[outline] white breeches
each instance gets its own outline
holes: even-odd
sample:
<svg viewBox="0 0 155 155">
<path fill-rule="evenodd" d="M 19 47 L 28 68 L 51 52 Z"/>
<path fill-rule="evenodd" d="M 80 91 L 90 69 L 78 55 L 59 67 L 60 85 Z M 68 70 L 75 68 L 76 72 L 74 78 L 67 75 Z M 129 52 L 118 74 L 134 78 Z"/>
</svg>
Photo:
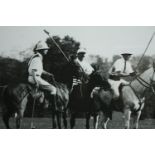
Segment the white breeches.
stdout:
<svg viewBox="0 0 155 155">
<path fill-rule="evenodd" d="M 56 87 L 55 87 L 43 79 L 39 76 L 37 76 L 36 79 L 39 85 L 39 89 L 40 88 L 46 91 L 50 92 L 50 94 L 55 95 L 56 93 Z M 33 84 L 35 84 L 35 82 L 32 76 L 29 76 L 28 79 L 29 82 Z"/>
</svg>

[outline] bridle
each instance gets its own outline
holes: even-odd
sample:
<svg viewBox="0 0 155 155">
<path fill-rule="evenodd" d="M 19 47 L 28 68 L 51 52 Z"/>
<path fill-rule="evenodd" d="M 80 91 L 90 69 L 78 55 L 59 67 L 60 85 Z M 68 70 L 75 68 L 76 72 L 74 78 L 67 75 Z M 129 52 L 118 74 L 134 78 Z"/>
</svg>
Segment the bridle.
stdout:
<svg viewBox="0 0 155 155">
<path fill-rule="evenodd" d="M 155 96 L 155 90 L 153 86 L 153 83 L 155 83 L 155 80 L 153 80 L 155 75 L 155 69 L 153 66 L 153 71 L 152 78 L 149 80 L 152 82 L 149 83 L 139 76 L 138 75 L 135 79 L 143 86 L 148 89 L 151 89 L 152 92 Z M 132 87 L 132 89 L 133 89 L 133 88 Z"/>
<path fill-rule="evenodd" d="M 140 74 L 138 77 L 137 75 L 135 79 L 143 86 L 148 89 L 151 89 L 152 92 L 154 96 L 155 94 L 155 90 L 153 86 L 153 83 L 155 83 L 154 79 L 153 81 L 155 74 L 155 69 L 153 66 L 153 71 L 152 78 L 149 80 L 152 82 L 149 83 L 142 78 L 141 79 Z M 142 110 L 140 109 L 143 107 L 143 103 L 141 99 L 132 85 L 131 86 L 132 80 L 128 86 L 133 90 L 133 91 L 137 98 L 138 98 L 140 106 L 136 111 Z M 143 96 L 145 95 L 146 91 L 144 91 Z"/>
<path fill-rule="evenodd" d="M 151 86 L 150 86 L 153 94 L 155 95 L 155 90 L 153 86 L 153 85 L 155 82 L 155 80 L 153 80 L 155 75 L 155 67 L 153 65 L 153 73 L 151 81 L 151 85 L 150 83 Z"/>
</svg>

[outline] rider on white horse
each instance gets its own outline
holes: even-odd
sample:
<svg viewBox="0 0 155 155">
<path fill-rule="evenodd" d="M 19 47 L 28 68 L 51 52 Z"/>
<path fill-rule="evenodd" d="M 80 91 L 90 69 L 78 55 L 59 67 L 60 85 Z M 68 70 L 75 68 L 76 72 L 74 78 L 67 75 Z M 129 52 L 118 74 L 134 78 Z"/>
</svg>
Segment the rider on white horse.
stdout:
<svg viewBox="0 0 155 155">
<path fill-rule="evenodd" d="M 119 88 L 120 84 L 124 84 L 125 85 L 129 84 L 129 82 L 123 79 L 124 77 L 135 76 L 135 72 L 134 72 L 130 61 L 129 60 L 132 54 L 130 53 L 122 53 L 121 55 L 122 57 L 120 59 L 116 60 L 114 64 L 112 66 L 109 71 L 109 77 L 108 81 L 110 84 L 114 94 L 113 99 L 118 99 L 120 95 L 119 90 Z"/>
</svg>

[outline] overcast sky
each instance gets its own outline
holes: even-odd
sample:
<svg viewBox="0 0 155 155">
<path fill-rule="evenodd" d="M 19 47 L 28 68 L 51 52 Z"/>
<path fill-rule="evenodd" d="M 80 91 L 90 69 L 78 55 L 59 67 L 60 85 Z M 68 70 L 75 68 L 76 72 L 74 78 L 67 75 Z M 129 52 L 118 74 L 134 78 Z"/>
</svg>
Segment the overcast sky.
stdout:
<svg viewBox="0 0 155 155">
<path fill-rule="evenodd" d="M 81 43 L 81 47 L 85 47 L 87 50 L 89 55 L 90 54 L 99 54 L 105 57 L 111 58 L 113 54 L 119 54 L 123 52 L 130 52 L 136 55 L 142 54 L 143 53 L 146 46 L 151 37 L 152 33 L 155 31 L 155 27 L 103 27 L 91 27 L 87 26 L 83 27 L 76 26 L 78 27 L 72 27 L 66 26 L 68 27 L 61 26 L 57 27 L 53 26 L 49 27 L 35 27 L 29 26 L 31 27 L 0 27 L 0 55 L 4 54 L 9 55 L 14 55 L 19 53 L 17 52 L 27 49 L 31 47 L 39 40 L 44 40 L 48 37 L 47 36 L 43 31 L 43 29 L 47 29 L 52 35 L 58 35 L 61 37 L 66 36 L 64 35 L 69 35 Z M 155 38 L 154 38 L 147 52 L 147 54 L 152 55 L 150 54 L 155 54 Z"/>
</svg>

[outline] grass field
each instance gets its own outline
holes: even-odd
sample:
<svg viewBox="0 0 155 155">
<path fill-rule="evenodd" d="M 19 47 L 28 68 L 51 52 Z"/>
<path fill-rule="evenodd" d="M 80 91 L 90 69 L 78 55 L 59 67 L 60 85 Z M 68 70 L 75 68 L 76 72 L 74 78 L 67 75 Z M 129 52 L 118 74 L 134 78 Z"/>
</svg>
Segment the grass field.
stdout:
<svg viewBox="0 0 155 155">
<path fill-rule="evenodd" d="M 122 129 L 124 128 L 124 124 L 123 120 L 122 115 L 121 113 L 114 113 L 113 116 L 113 120 L 111 121 L 109 121 L 108 128 L 111 129 Z M 37 129 L 51 129 L 52 127 L 52 119 L 50 118 L 34 118 L 34 125 L 35 125 Z M 140 120 L 139 127 L 141 129 L 155 129 L 155 119 L 147 119 L 143 120 Z M 78 119 L 80 118 L 76 119 L 76 124 L 75 128 L 78 129 L 85 129 L 85 119 Z M 31 118 L 24 118 L 22 122 L 22 124 L 21 128 L 24 129 L 30 129 Z M 15 122 L 13 118 L 11 118 L 10 121 L 11 128 L 15 128 Z M 5 127 L 2 121 L 2 119 L 0 119 L 0 129 L 5 129 Z M 93 119 L 91 119 L 90 124 L 91 128 L 93 128 Z M 68 121 L 68 128 L 70 127 L 69 122 L 69 118 Z M 132 124 L 132 119 L 131 121 L 131 126 Z M 101 128 L 100 124 L 99 127 L 100 128 Z"/>
</svg>

